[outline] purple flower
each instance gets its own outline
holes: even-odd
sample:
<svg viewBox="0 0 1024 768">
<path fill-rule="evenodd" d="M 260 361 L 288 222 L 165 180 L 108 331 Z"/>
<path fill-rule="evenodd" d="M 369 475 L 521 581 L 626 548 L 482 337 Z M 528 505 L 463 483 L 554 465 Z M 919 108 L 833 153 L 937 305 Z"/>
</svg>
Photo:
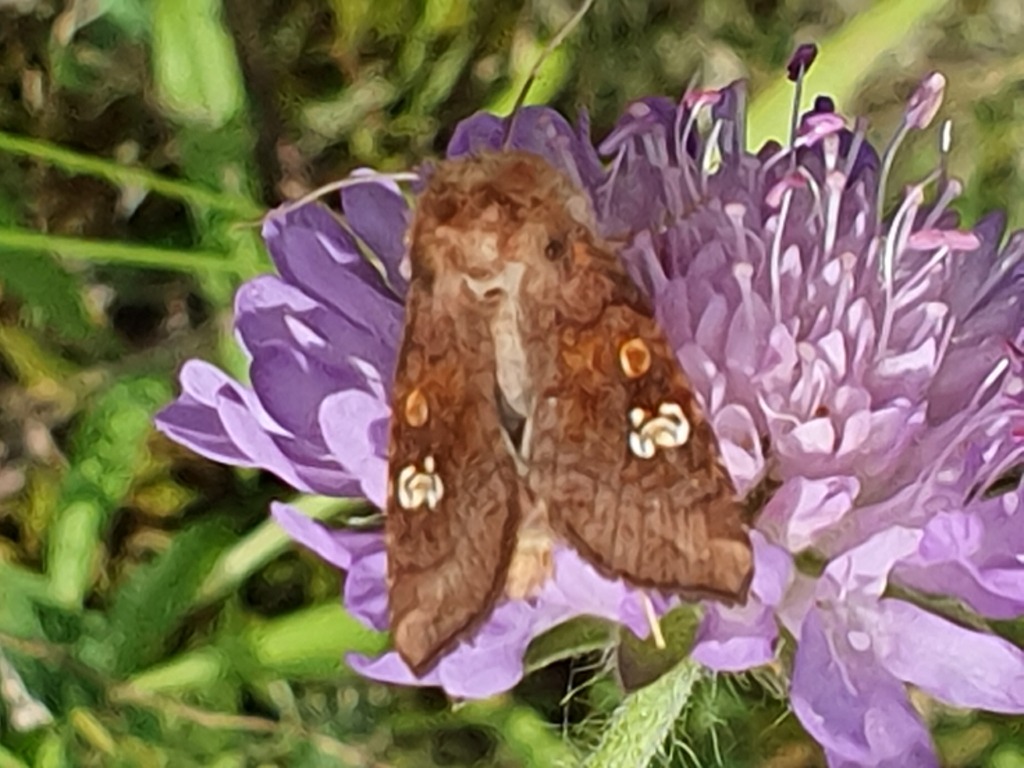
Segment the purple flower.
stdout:
<svg viewBox="0 0 1024 768">
<path fill-rule="evenodd" d="M 736 135 L 741 91 L 732 88 L 712 108 L 720 160 L 708 171 L 706 144 L 651 173 L 666 153 L 648 133 L 618 151 L 615 168 L 643 170 L 663 186 L 644 201 L 647 219 L 671 222 L 634 238 L 629 254 L 653 294 L 662 321 L 708 411 L 732 476 L 743 491 L 767 480 L 778 485 L 757 521 L 755 585 L 748 605 L 734 609 L 708 604 L 693 657 L 718 670 L 742 670 L 773 659 L 780 624 L 798 641 L 790 686 L 794 711 L 836 765 L 927 765 L 936 762 L 929 739 L 904 690 L 908 682 L 951 705 L 1024 713 L 1024 653 L 1009 643 L 882 594 L 889 584 L 958 599 L 984 617 L 1007 618 L 1024 615 L 1024 489 L 987 499 L 984 491 L 1021 460 L 1024 366 L 1017 352 L 1024 326 L 1024 236 L 1015 234 L 1001 250 L 1002 216 L 986 218 L 972 231 L 960 231 L 948 207 L 960 186 L 936 173 L 932 201 L 925 203 L 928 184 L 910 187 L 888 225 L 878 224 L 884 159 L 825 104 L 802 120 L 794 150 L 769 145 L 754 157 L 722 137 Z M 932 75 L 912 101 L 907 125 L 925 124 L 942 81 Z M 828 563 L 820 575 L 799 572 L 793 556 L 810 551 Z"/>
<path fill-rule="evenodd" d="M 512 688 L 523 676 L 523 658 L 530 639 L 577 615 L 591 615 L 622 622 L 640 636 L 650 631 L 637 595 L 621 583 L 605 580 L 567 548 L 556 552 L 556 575 L 533 601 L 505 601 L 499 604 L 481 630 L 446 655 L 425 677 L 416 678 L 394 651 L 373 660 L 354 654 L 347 659 L 352 667 L 368 677 L 387 682 L 442 686 L 452 697 L 483 698 Z M 377 532 L 329 531 L 285 504 L 273 504 L 273 517 L 295 540 L 347 572 L 343 598 L 350 612 L 369 626 L 382 631 L 387 629 L 386 558 L 383 537 Z"/>
<path fill-rule="evenodd" d="M 886 594 L 887 587 L 958 600 L 983 619 L 1024 616 L 1024 487 L 992 497 L 985 492 L 1024 456 L 1024 272 L 1024 233 L 1001 244 L 1005 219 L 994 214 L 966 232 L 948 208 L 960 185 L 939 172 L 907 190 L 889 218 L 879 213 L 890 155 L 883 157 L 822 98 L 800 122 L 792 148 L 769 144 L 754 155 L 744 149 L 743 88 L 690 94 L 679 103 L 653 98 L 633 103 L 599 149 L 552 110 L 530 107 L 517 114 L 509 144 L 543 155 L 591 195 L 603 234 L 630 238 L 622 254 L 637 281 L 646 288 L 711 421 L 731 475 L 742 493 L 760 486 L 774 489 L 752 532 L 757 569 L 748 604 L 738 608 L 707 603 L 693 656 L 715 670 L 743 670 L 774 660 L 780 626 L 798 641 L 790 678 L 793 709 L 835 766 L 936 764 L 929 734 L 906 693 L 907 682 L 949 705 L 1024 713 L 1024 653 L 1012 644 Z M 401 238 L 410 214 L 398 191 L 375 180 L 343 192 L 344 221 L 314 205 L 270 217 L 263 232 L 281 277 L 262 276 L 240 289 L 236 310 L 239 337 L 252 358 L 250 390 L 203 363 L 190 362 L 182 372 L 183 396 L 159 416 L 163 431 L 212 459 L 271 470 L 299 489 L 339 495 L 363 494 L 379 505 L 385 496 L 388 395 L 402 315 Z M 560 550 L 554 579 L 534 602 L 503 602 L 475 636 L 465 640 L 418 682 L 394 654 L 348 661 L 374 679 L 442 685 L 453 696 L 483 696 L 512 687 L 523 674 L 523 652 L 532 637 L 578 614 L 598 615 L 647 632 L 637 592 L 600 577 L 569 550 Z M 278 504 L 273 515 L 294 538 L 346 571 L 345 604 L 352 613 L 379 630 L 386 627 L 385 555 L 380 534 L 331 531 Z M 457 126 L 448 156 L 499 148 L 505 129 L 501 119 L 480 114 Z M 924 128 L 938 109 L 942 79 L 933 75 L 911 101 L 902 132 Z M 795 556 L 807 552 L 826 564 L 820 572 L 807 572 Z"/>
<path fill-rule="evenodd" d="M 409 208 L 397 189 L 377 181 L 350 187 L 343 192 L 344 221 L 320 206 L 310 205 L 268 217 L 263 233 L 279 275 L 258 277 L 240 288 L 234 312 L 239 339 L 250 358 L 251 388 L 244 387 L 207 363 L 192 360 L 181 370 L 182 396 L 158 416 L 159 429 L 212 460 L 269 470 L 300 490 L 340 496 L 362 495 L 381 507 L 386 500 L 386 457 L 390 388 L 400 334 L 406 284 L 401 268 Z M 417 678 L 393 651 L 373 660 L 351 654 L 350 666 L 376 680 L 417 685 L 440 685 L 452 696 L 480 698 L 508 690 L 522 678 L 525 649 L 534 637 L 576 616 L 590 615 L 621 623 L 645 637 L 650 630 L 639 591 L 601 577 L 569 548 L 555 552 L 555 577 L 532 601 L 501 602 L 481 629 L 446 655 L 428 675 Z M 331 530 L 282 504 L 274 504 L 273 517 L 295 539 L 347 573 L 344 598 L 349 611 L 374 629 L 387 630 L 386 556 L 382 534 Z M 550 109 L 524 109 L 510 137 L 514 146 L 544 155 L 588 189 L 594 190 L 606 177 L 593 146 Z M 451 145 L 452 156 L 501 142 L 502 123 L 482 115 L 457 129 Z M 366 257 L 366 251 L 381 264 L 379 272 Z"/>
</svg>

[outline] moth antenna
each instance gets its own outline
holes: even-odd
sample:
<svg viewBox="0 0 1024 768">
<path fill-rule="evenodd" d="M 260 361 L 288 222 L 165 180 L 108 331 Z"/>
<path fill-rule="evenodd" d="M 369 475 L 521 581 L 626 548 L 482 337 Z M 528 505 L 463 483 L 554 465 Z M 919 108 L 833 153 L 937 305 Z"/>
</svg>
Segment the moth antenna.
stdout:
<svg viewBox="0 0 1024 768">
<path fill-rule="evenodd" d="M 324 185 L 297 199 L 289 202 L 271 211 L 267 217 L 284 215 L 317 199 L 325 194 L 361 184 L 379 181 L 408 182 L 418 181 L 421 177 L 413 172 L 407 172 L 381 173 L 375 171 L 358 176 L 350 176 Z"/>
<path fill-rule="evenodd" d="M 649 596 L 644 592 L 639 593 L 642 606 L 651 631 L 651 636 L 657 649 L 663 651 L 666 647 L 666 642 L 661 628 L 660 621 L 656 613 L 652 602 Z"/>
<path fill-rule="evenodd" d="M 529 72 L 522 88 L 513 105 L 509 120 L 506 124 L 501 144 L 502 151 L 508 148 L 517 113 L 523 106 L 531 88 L 535 81 L 540 68 L 549 57 L 574 30 L 579 24 L 594 4 L 596 0 L 584 0 L 580 7 L 576 12 L 551 39 L 540 54 Z"/>
</svg>

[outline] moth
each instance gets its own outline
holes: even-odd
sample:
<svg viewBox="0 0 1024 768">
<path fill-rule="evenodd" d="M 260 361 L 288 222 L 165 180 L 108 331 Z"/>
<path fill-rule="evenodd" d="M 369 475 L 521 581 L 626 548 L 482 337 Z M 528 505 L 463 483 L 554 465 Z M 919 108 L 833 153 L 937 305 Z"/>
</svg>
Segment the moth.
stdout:
<svg viewBox="0 0 1024 768">
<path fill-rule="evenodd" d="M 714 436 L 648 301 L 627 273 L 616 252 L 598 236 L 589 197 L 540 156 L 517 151 L 499 151 L 439 163 L 419 198 L 407 241 L 410 275 L 404 334 L 395 378 L 389 452 L 389 492 L 385 521 L 393 646 L 413 671 L 423 675 L 446 650 L 484 621 L 499 598 L 530 598 L 551 575 L 555 544 L 569 544 L 602 574 L 641 587 L 732 602 L 744 601 L 753 568 L 744 508 L 722 463 Z"/>
</svg>

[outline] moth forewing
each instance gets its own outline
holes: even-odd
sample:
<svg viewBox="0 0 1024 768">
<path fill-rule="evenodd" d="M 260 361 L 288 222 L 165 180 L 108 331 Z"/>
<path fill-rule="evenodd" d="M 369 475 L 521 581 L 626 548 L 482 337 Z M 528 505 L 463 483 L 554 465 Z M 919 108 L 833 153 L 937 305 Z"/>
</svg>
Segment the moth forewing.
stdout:
<svg viewBox="0 0 1024 768">
<path fill-rule="evenodd" d="M 454 305 L 439 302 L 432 294 L 429 281 L 414 275 L 407 303 L 406 323 L 394 388 L 389 459 L 389 492 L 386 526 L 391 627 L 395 649 L 416 673 L 423 673 L 459 638 L 486 617 L 504 586 L 519 519 L 518 477 L 514 462 L 504 448 L 494 400 L 494 356 L 489 338 Z"/>
<path fill-rule="evenodd" d="M 653 318 L 651 305 L 629 278 L 620 260 L 596 239 L 574 248 L 577 263 L 583 266 L 565 289 L 576 295 L 575 317 L 561 316 L 559 364 L 545 421 L 554 425 L 535 458 L 539 465 L 555 468 L 533 476 L 535 488 L 550 499 L 553 528 L 606 575 L 622 577 L 631 583 L 696 597 L 712 597 L 732 602 L 744 602 L 752 571 L 752 555 L 743 506 L 722 463 L 715 437 L 667 340 Z M 588 426 L 581 434 L 580 421 Z"/>
<path fill-rule="evenodd" d="M 630 279 L 617 255 L 596 236 L 587 197 L 544 159 L 522 152 L 495 152 L 439 163 L 419 201 L 410 234 L 411 285 L 394 391 L 387 532 L 392 631 L 397 650 L 416 672 L 427 669 L 449 646 L 487 616 L 503 592 L 515 598 L 530 597 L 551 573 L 551 550 L 558 540 L 571 546 L 606 575 L 686 595 L 742 600 L 750 580 L 752 557 L 741 505 L 721 462 L 715 438 L 672 351 L 653 318 L 650 304 Z"/>
</svg>

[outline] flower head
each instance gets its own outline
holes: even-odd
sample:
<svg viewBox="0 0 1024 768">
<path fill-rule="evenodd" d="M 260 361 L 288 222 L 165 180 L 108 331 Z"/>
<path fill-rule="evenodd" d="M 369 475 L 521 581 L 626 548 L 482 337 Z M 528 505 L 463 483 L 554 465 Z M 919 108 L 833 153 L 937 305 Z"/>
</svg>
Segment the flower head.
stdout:
<svg viewBox="0 0 1024 768">
<path fill-rule="evenodd" d="M 508 145 L 542 155 L 591 196 L 603 235 L 629 238 L 621 256 L 646 289 L 713 426 L 738 490 L 773 489 L 752 534 L 757 565 L 749 602 L 738 609 L 707 603 L 693 656 L 715 670 L 742 670 L 773 660 L 782 628 L 797 641 L 790 692 L 795 712 L 835 765 L 927 765 L 936 761 L 926 730 L 907 697 L 907 682 L 952 705 L 1024 713 L 1024 652 L 1008 643 L 886 594 L 889 585 L 957 599 L 984 618 L 1024 615 L 1024 488 L 993 496 L 986 493 L 1024 454 L 1024 305 L 1024 234 L 1000 246 L 1005 222 L 996 214 L 963 231 L 948 208 L 960 186 L 941 172 L 906 190 L 890 218 L 880 214 L 890 150 L 883 157 L 823 99 L 800 120 L 791 146 L 767 145 L 754 155 L 744 149 L 743 87 L 689 93 L 679 104 L 655 97 L 633 103 L 599 149 L 551 109 L 523 108 L 508 132 Z M 263 232 L 279 273 L 243 285 L 235 307 L 239 337 L 252 359 L 252 388 L 243 387 L 205 363 L 191 361 L 182 372 L 183 396 L 159 416 L 161 429 L 217 461 L 269 469 L 299 489 L 384 501 L 388 394 L 402 319 L 402 241 L 410 210 L 398 189 L 372 180 L 343 191 L 343 222 L 316 205 L 269 217 Z M 522 677 L 525 646 L 538 634 L 577 614 L 599 615 L 646 633 L 639 596 L 624 584 L 603 579 L 568 549 L 556 554 L 556 576 L 534 602 L 502 602 L 478 633 L 462 642 L 423 680 L 459 696 L 481 696 L 507 689 Z M 380 534 L 331 531 L 278 504 L 274 516 L 292 536 L 347 572 L 345 603 L 354 614 L 376 629 L 386 627 L 385 555 Z M 448 156 L 499 148 L 507 129 L 499 118 L 479 114 L 458 126 Z M 909 105 L 904 130 L 923 128 L 935 114 L 943 80 L 932 75 Z M 377 659 L 351 658 L 353 666 L 378 680 L 417 681 L 393 653 Z M 825 566 L 815 573 L 798 566 L 797 555 L 810 551 Z"/>
<path fill-rule="evenodd" d="M 348 187 L 343 194 L 344 221 L 315 204 L 270 215 L 262 231 L 279 275 L 255 278 L 240 289 L 235 304 L 236 329 L 250 359 L 251 388 L 244 387 L 205 362 L 191 361 L 181 370 L 182 396 L 158 416 L 158 426 L 176 440 L 217 461 L 269 470 L 300 490 L 332 495 L 362 495 L 381 507 L 386 500 L 389 393 L 400 338 L 406 281 L 402 274 L 403 236 L 411 211 L 396 187 L 375 181 Z M 524 654 L 531 639 L 577 615 L 596 616 L 624 624 L 642 637 L 650 631 L 640 593 L 621 582 L 606 580 L 568 548 L 555 551 L 555 577 L 530 601 L 503 601 L 478 631 L 447 654 L 427 675 L 418 678 L 393 651 L 377 659 L 349 656 L 352 667 L 375 679 L 406 684 L 439 685 L 456 697 L 483 697 L 510 689 L 522 678 Z M 344 598 L 349 611 L 374 629 L 387 630 L 386 557 L 382 533 L 329 530 L 284 504 L 274 504 L 273 516 L 292 537 L 347 573 Z M 509 138 L 512 146 L 542 154 L 594 195 L 605 174 L 592 145 L 551 110 L 530 108 L 521 111 Z M 504 130 L 501 120 L 482 116 L 461 126 L 451 141 L 450 157 L 500 144 Z M 366 257 L 367 251 L 381 266 L 379 272 Z"/>
</svg>

